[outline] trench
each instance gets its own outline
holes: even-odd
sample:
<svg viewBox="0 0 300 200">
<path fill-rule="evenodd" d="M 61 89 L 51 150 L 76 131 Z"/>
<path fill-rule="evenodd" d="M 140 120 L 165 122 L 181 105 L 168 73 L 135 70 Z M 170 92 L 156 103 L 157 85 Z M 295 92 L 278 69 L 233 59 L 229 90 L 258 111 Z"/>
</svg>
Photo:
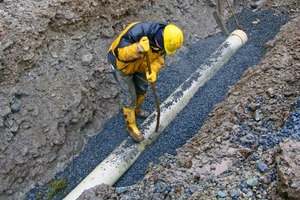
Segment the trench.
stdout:
<svg viewBox="0 0 300 200">
<path fill-rule="evenodd" d="M 148 165 L 152 162 L 157 163 L 160 156 L 167 154 L 176 154 L 176 149 L 186 143 L 186 141 L 196 134 L 216 104 L 224 100 L 229 87 L 237 82 L 246 69 L 258 63 L 264 54 L 264 44 L 275 36 L 278 32 L 280 28 L 288 19 L 282 15 L 276 15 L 271 11 L 264 11 L 255 13 L 245 10 L 237 16 L 249 38 L 249 40 L 209 82 L 199 89 L 188 104 L 169 125 L 153 144 L 148 147 L 143 153 L 118 181 L 114 185 L 114 187 L 128 186 L 134 184 L 143 178 Z M 125 130 L 122 113 L 121 112 L 109 121 L 105 126 L 101 132 L 90 139 L 87 146 L 79 156 L 62 172 L 56 175 L 57 180 L 63 177 L 67 179 L 68 185 L 67 189 L 58 194 L 54 199 L 63 199 L 73 189 L 105 158 L 127 137 L 126 131 L 120 133 L 120 130 Z M 185 80 L 192 74 L 195 70 L 225 40 L 225 37 L 221 35 L 216 35 L 194 43 L 189 48 L 188 52 L 179 52 L 180 60 L 174 63 L 161 72 L 157 81 L 156 86 L 160 101 L 165 99 Z M 153 96 L 150 91 L 143 106 L 143 107 L 150 112 L 154 111 L 155 107 Z M 27 195 L 27 199 L 35 199 L 42 187 L 36 187 Z M 258 18 L 265 23 L 253 28 L 251 22 Z M 236 28 L 233 20 L 229 20 L 227 24 L 230 31 Z M 141 124 L 141 119 L 136 123 Z"/>
</svg>

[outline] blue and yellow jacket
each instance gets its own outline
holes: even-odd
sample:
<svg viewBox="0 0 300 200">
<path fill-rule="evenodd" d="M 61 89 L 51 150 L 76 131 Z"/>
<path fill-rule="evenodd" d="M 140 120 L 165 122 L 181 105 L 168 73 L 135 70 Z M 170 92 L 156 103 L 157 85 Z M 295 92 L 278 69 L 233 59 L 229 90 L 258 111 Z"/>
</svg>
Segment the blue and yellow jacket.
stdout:
<svg viewBox="0 0 300 200">
<path fill-rule="evenodd" d="M 165 55 L 165 50 L 159 49 L 155 42 L 154 36 L 158 30 L 167 26 L 167 23 L 158 23 L 138 22 L 134 22 L 126 27 L 118 37 L 114 40 L 109 49 L 116 59 L 116 68 L 126 74 L 132 74 L 136 72 L 140 73 L 144 73 L 148 70 L 147 66 L 146 57 L 144 53 L 139 53 L 137 46 L 139 41 L 143 36 L 147 36 L 149 40 L 150 45 L 150 49 L 148 53 L 151 64 L 151 70 L 158 73 L 162 67 L 164 63 Z"/>
</svg>

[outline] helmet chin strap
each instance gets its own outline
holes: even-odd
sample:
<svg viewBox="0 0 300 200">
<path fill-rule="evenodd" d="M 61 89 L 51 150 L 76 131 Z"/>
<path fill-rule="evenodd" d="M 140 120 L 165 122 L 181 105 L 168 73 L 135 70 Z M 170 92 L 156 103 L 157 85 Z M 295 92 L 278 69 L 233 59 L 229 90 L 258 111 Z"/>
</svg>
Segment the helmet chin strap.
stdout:
<svg viewBox="0 0 300 200">
<path fill-rule="evenodd" d="M 164 29 L 162 28 L 161 28 L 155 33 L 154 37 L 155 43 L 158 48 L 159 46 L 159 49 L 164 50 L 163 34 Z"/>
<path fill-rule="evenodd" d="M 157 39 L 155 38 L 154 37 L 156 46 L 160 48 L 161 49 L 163 49 L 158 43 Z"/>
</svg>

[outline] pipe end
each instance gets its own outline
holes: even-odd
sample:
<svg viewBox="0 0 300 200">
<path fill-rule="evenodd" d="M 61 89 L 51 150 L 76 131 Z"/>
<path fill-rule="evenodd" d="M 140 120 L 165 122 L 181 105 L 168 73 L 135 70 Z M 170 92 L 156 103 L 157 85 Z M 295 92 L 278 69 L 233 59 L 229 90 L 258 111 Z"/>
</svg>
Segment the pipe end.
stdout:
<svg viewBox="0 0 300 200">
<path fill-rule="evenodd" d="M 248 38 L 246 33 L 244 31 L 237 29 L 238 30 L 234 30 L 230 35 L 234 35 L 238 36 L 241 40 L 243 44 L 243 45 L 247 42 Z"/>
</svg>

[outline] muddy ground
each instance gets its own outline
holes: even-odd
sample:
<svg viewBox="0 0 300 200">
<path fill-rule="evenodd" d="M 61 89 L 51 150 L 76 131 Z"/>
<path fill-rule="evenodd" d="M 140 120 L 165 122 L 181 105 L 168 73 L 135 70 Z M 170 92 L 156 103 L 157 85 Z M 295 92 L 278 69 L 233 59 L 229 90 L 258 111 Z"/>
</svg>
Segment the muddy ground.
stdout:
<svg viewBox="0 0 300 200">
<path fill-rule="evenodd" d="M 220 32 L 220 31 L 211 13 L 216 9 L 214 1 L 162 1 L 158 3 L 153 1 L 72 1 L 66 0 L 30 1 L 20 1 L 2 0 L 0 4 L 0 37 L 1 41 L 0 66 L 0 175 L 1 179 L 0 192 L 0 199 L 22 199 L 27 191 L 37 185 L 42 185 L 52 180 L 55 173 L 61 171 L 84 147 L 86 139 L 99 131 L 105 122 L 114 116 L 120 109 L 120 91 L 112 79 L 110 70 L 107 66 L 106 51 L 113 38 L 129 23 L 136 20 L 151 21 L 167 21 L 176 23 L 185 31 L 185 45 L 180 51 L 185 51 L 192 42 Z M 234 11 L 238 13 L 244 6 L 254 11 L 262 9 L 273 9 L 277 12 L 286 12 L 290 14 L 291 20 L 282 30 L 275 40 L 267 43 L 268 52 L 260 64 L 249 69 L 235 86 L 231 88 L 225 101 L 217 106 L 198 134 L 179 150 L 176 157 L 163 157 L 160 165 L 149 166 L 149 172 L 142 184 L 135 185 L 132 190 L 147 194 L 138 185 L 155 188 L 155 184 L 174 183 L 171 177 L 163 174 L 193 174 L 195 167 L 208 165 L 210 173 L 198 171 L 196 175 L 179 178 L 175 186 L 174 197 L 183 198 L 182 188 L 192 188 L 191 180 L 209 180 L 209 187 L 193 194 L 194 199 L 213 199 L 218 192 L 214 186 L 216 178 L 211 178 L 212 174 L 218 167 L 219 158 L 226 158 L 231 164 L 233 172 L 244 174 L 256 173 L 255 164 L 245 158 L 257 154 L 270 166 L 278 166 L 282 159 L 289 159 L 288 155 L 280 157 L 280 153 L 287 149 L 283 144 L 266 153 L 261 153 L 255 149 L 236 146 L 232 147 L 228 136 L 240 127 L 235 126 L 236 121 L 245 121 L 254 117 L 262 112 L 265 121 L 272 120 L 274 131 L 280 128 L 288 117 L 299 94 L 300 84 L 299 60 L 300 34 L 300 23 L 299 12 L 300 6 L 298 0 L 282 1 L 231 1 Z M 299 198 L 292 193 L 299 190 L 299 185 L 288 186 L 289 181 L 281 185 L 274 181 L 266 182 L 270 187 L 267 194 L 260 194 L 262 198 L 277 199 L 281 196 L 288 195 L 295 199 Z M 124 194 L 104 185 L 88 192 L 81 198 L 120 198 Z M 259 106 L 259 112 L 245 112 L 245 104 L 257 110 L 253 99 L 258 96 L 262 96 L 269 100 L 264 104 Z M 230 10 L 224 1 L 221 8 L 224 19 L 231 16 Z M 251 124 L 251 128 L 259 131 L 262 127 L 262 121 Z M 239 177 L 236 173 L 232 173 L 225 185 Z M 240 162 L 249 164 L 244 166 L 245 173 L 235 164 Z M 167 65 L 178 58 L 174 57 L 167 59 Z M 174 167 L 165 165 L 170 161 L 175 162 Z M 284 175 L 284 169 L 276 171 Z M 284 191 L 277 189 L 279 184 Z"/>
</svg>

